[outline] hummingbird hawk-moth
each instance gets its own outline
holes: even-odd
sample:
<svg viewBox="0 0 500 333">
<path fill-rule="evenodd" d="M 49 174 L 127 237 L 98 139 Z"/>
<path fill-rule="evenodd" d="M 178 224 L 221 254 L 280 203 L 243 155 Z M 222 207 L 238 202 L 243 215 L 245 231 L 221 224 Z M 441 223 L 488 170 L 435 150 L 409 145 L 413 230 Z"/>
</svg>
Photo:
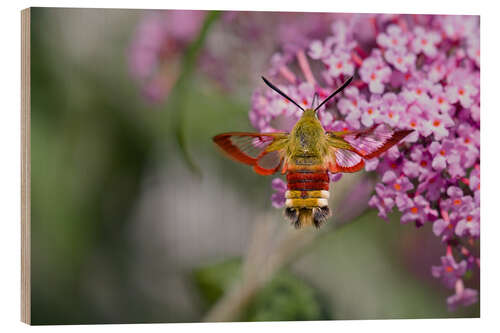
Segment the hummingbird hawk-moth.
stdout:
<svg viewBox="0 0 500 333">
<path fill-rule="evenodd" d="M 303 114 L 290 132 L 257 133 L 245 132 L 230 132 L 217 135 L 212 139 L 228 156 L 237 161 L 252 166 L 255 172 L 261 175 L 270 175 L 281 169 L 281 174 L 286 174 L 287 186 L 285 207 L 285 215 L 297 229 L 302 226 L 313 225 L 318 228 L 332 215 L 328 206 L 329 192 L 329 173 L 350 173 L 360 171 L 364 166 L 364 161 L 378 156 L 396 144 L 413 130 L 395 130 L 384 124 L 376 124 L 369 128 L 355 131 L 344 131 L 338 132 L 325 130 L 317 117 L 317 110 L 342 90 L 352 81 L 352 77 L 317 106 L 315 106 L 316 95 L 310 108 L 305 109 L 266 79 L 261 77 L 268 86 L 302 110 Z"/>
</svg>

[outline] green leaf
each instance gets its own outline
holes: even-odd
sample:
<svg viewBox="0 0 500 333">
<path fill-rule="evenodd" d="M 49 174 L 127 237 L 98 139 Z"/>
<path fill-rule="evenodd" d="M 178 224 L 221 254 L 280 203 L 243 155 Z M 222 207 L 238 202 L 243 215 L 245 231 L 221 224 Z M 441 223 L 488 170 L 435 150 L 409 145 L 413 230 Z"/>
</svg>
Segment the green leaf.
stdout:
<svg viewBox="0 0 500 333">
<path fill-rule="evenodd" d="M 194 278 L 195 284 L 203 299 L 206 306 L 211 307 L 224 293 L 236 281 L 240 278 L 241 259 L 237 258 L 229 260 L 197 269 L 194 273 Z"/>
<path fill-rule="evenodd" d="M 329 318 L 326 305 L 319 296 L 319 292 L 305 281 L 295 276 L 288 271 L 282 270 L 262 289 L 256 294 L 238 319 L 244 321 L 285 321 L 308 320 L 324 320 Z M 213 306 L 235 282 L 241 278 L 241 260 L 236 258 L 200 268 L 194 272 L 194 282 L 207 308 Z"/>
<path fill-rule="evenodd" d="M 289 273 L 284 271 L 276 275 L 270 283 L 257 294 L 255 298 L 248 307 L 243 320 L 250 321 L 287 321 L 310 320 L 317 320 L 328 319 L 324 314 L 324 310 L 317 296 L 317 292 L 309 285 L 305 281 L 301 280 Z"/>
</svg>

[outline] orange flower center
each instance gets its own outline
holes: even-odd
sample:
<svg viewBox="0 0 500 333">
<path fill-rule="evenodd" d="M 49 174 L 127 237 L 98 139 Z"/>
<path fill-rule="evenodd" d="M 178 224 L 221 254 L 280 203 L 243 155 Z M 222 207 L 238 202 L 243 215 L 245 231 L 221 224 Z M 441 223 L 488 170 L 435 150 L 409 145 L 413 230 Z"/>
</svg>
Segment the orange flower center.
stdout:
<svg viewBox="0 0 500 333">
<path fill-rule="evenodd" d="M 464 95 L 464 90 L 463 89 L 459 89 L 458 92 L 460 95 Z"/>
<path fill-rule="evenodd" d="M 441 97 L 438 98 L 438 103 L 441 104 L 444 102 L 444 99 Z"/>
<path fill-rule="evenodd" d="M 304 98 L 302 101 L 303 104 L 306 105 L 307 105 L 307 99 Z"/>
<path fill-rule="evenodd" d="M 419 96 L 422 92 L 423 91 L 419 88 L 417 88 L 416 92 Z"/>
<path fill-rule="evenodd" d="M 424 38 L 424 39 L 421 40 L 421 44 L 424 45 L 426 45 L 428 41 Z"/>
<path fill-rule="evenodd" d="M 403 61 L 404 60 L 400 57 L 397 58 L 397 63 L 401 64 Z"/>
<path fill-rule="evenodd" d="M 453 202 L 455 206 L 457 206 L 461 204 L 463 202 L 459 199 L 455 199 Z"/>
<path fill-rule="evenodd" d="M 445 156 L 446 152 L 445 150 L 441 150 L 440 153 L 442 156 Z"/>
<path fill-rule="evenodd" d="M 470 216 L 467 216 L 466 220 L 468 221 L 466 222 L 471 222 L 473 218 L 471 218 L 473 217 L 469 215 Z"/>
<path fill-rule="evenodd" d="M 343 65 L 342 62 L 338 62 L 336 66 L 338 69 L 342 68 Z"/>
<path fill-rule="evenodd" d="M 370 80 L 375 80 L 376 78 L 376 74 L 374 73 L 372 73 L 370 77 L 372 79 Z"/>
<path fill-rule="evenodd" d="M 373 113 L 373 109 L 371 108 L 370 108 L 367 110 L 368 114 L 372 114 Z"/>
<path fill-rule="evenodd" d="M 417 207 L 413 207 L 412 206 L 411 211 L 413 214 L 417 214 L 418 212 L 418 208 Z"/>
<path fill-rule="evenodd" d="M 391 112 L 389 112 L 388 116 L 390 117 L 388 118 L 393 118 L 393 113 Z"/>
<path fill-rule="evenodd" d="M 410 124 L 411 127 L 416 127 L 416 122 L 414 121 L 413 120 Z"/>
<path fill-rule="evenodd" d="M 395 45 L 399 44 L 398 43 L 397 39 L 393 38 L 392 40 L 392 44 Z"/>
<path fill-rule="evenodd" d="M 421 161 L 420 165 L 423 167 L 426 167 L 427 165 L 427 161 Z"/>
<path fill-rule="evenodd" d="M 442 123 L 438 120 L 435 120 L 433 123 L 434 126 L 437 127 Z"/>
<path fill-rule="evenodd" d="M 397 183 L 396 184 L 395 182 L 394 187 L 397 191 L 400 191 L 401 189 L 401 185 Z"/>
<path fill-rule="evenodd" d="M 450 266 L 446 266 L 445 268 L 446 272 L 451 273 L 453 270 L 454 269 Z"/>
</svg>

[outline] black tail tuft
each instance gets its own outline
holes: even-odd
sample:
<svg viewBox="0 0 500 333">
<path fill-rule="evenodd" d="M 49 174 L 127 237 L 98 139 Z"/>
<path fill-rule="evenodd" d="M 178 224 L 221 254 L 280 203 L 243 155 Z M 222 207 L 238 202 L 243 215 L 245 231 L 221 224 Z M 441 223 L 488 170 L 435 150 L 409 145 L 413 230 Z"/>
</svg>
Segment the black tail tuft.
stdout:
<svg viewBox="0 0 500 333">
<path fill-rule="evenodd" d="M 321 207 L 313 208 L 313 221 L 314 225 L 316 228 L 320 228 L 327 220 L 331 215 L 331 212 L 328 206 L 324 206 L 326 207 Z"/>
<path fill-rule="evenodd" d="M 292 224 L 296 227 L 294 228 L 300 228 L 299 215 L 298 209 L 296 208 L 291 207 L 287 207 L 284 212 L 286 217 L 290 220 L 291 224 Z"/>
<path fill-rule="evenodd" d="M 303 208 L 287 207 L 284 212 L 286 217 L 290 220 L 291 224 L 297 229 L 298 229 L 304 226 L 313 225 L 317 228 L 320 228 L 327 220 L 331 215 L 331 210 L 327 206 L 325 207 Z"/>
</svg>

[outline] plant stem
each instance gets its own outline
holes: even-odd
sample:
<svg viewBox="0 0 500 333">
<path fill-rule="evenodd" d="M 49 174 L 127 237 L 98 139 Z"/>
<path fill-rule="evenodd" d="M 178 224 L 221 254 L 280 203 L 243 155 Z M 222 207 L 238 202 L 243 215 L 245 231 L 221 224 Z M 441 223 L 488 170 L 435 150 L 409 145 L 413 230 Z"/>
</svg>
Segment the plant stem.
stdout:
<svg viewBox="0 0 500 333">
<path fill-rule="evenodd" d="M 219 17 L 222 12 L 216 11 L 212 11 L 207 14 L 203 24 L 197 37 L 187 49 L 183 58 L 182 69 L 180 74 L 174 86 L 171 91 L 166 107 L 166 109 L 174 115 L 173 123 L 176 139 L 180 149 L 181 154 L 191 171 L 201 176 L 200 168 L 196 164 L 188 151 L 185 132 L 185 121 L 186 117 L 188 96 L 193 82 L 193 76 L 199 56 L 207 37 L 209 30 Z"/>
</svg>

